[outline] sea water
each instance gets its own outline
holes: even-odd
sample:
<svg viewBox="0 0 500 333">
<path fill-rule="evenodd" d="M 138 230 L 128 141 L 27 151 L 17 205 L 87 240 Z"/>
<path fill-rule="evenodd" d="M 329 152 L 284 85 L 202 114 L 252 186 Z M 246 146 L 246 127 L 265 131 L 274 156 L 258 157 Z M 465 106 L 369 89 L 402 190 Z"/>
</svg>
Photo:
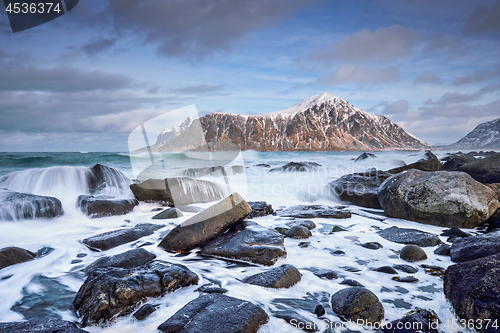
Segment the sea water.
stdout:
<svg viewBox="0 0 500 333">
<path fill-rule="evenodd" d="M 160 240 L 176 225 L 194 215 L 189 212 L 177 220 L 150 220 L 159 204 L 141 203 L 128 215 L 90 219 L 75 206 L 78 195 L 90 193 L 83 174 L 93 165 L 98 163 L 119 169 L 126 177 L 106 189 L 115 196 L 132 197 L 128 184 L 139 176 L 137 171 L 149 167 L 152 157 L 145 153 L 131 160 L 127 153 L 0 153 L 0 187 L 30 193 L 58 197 L 63 203 L 64 215 L 53 219 L 39 219 L 12 221 L 0 221 L 0 248 L 14 246 L 45 253 L 37 259 L 5 268 L 0 271 L 0 322 L 16 321 L 43 316 L 58 316 L 66 320 L 79 321 L 71 309 L 72 299 L 86 278 L 81 269 L 103 256 L 118 254 L 141 245 L 160 259 L 185 265 L 200 277 L 200 285 L 180 289 L 163 297 L 150 299 L 149 303 L 160 304 L 158 310 L 143 321 L 138 321 L 131 316 L 117 318 L 105 327 L 89 326 L 84 329 L 93 332 L 157 332 L 157 327 L 187 303 L 200 295 L 196 290 L 198 286 L 213 282 L 229 290 L 226 295 L 250 301 L 261 306 L 270 315 L 270 321 L 258 332 L 302 332 L 282 320 L 271 316 L 274 311 L 290 309 L 318 325 L 321 332 L 328 326 L 313 314 L 315 305 L 322 302 L 328 304 L 331 295 L 346 287 L 339 284 L 344 278 L 358 281 L 377 295 L 385 308 L 385 321 L 391 321 L 402 317 L 409 311 L 418 307 L 435 310 L 442 323 L 439 329 L 445 332 L 456 332 L 448 327 L 456 318 L 450 305 L 444 297 L 442 279 L 425 273 L 421 267 L 416 274 L 398 274 L 402 276 L 412 275 L 418 279 L 418 283 L 402 283 L 391 280 L 392 275 L 376 272 L 371 269 L 382 266 L 407 263 L 398 258 L 397 252 L 405 245 L 387 241 L 376 234 L 378 230 L 393 226 L 413 228 L 439 235 L 444 228 L 397 219 L 386 218 L 381 210 L 367 209 L 351 205 L 347 208 L 355 213 L 348 219 L 312 219 L 317 226 L 308 240 L 285 238 L 287 257 L 279 260 L 275 265 L 292 264 L 302 272 L 302 280 L 289 289 L 268 289 L 240 282 L 246 277 L 270 268 L 198 256 L 195 249 L 188 256 L 178 257 L 157 247 Z M 354 162 L 361 152 L 265 152 L 245 151 L 231 164 L 244 166 L 244 172 L 207 175 L 201 178 L 218 183 L 227 193 L 237 191 L 248 201 L 265 201 L 278 209 L 300 204 L 321 204 L 335 206 L 343 204 L 330 195 L 325 185 L 345 174 L 363 171 L 373 167 L 384 170 L 414 162 L 422 157 L 424 152 L 375 152 L 376 157 Z M 148 237 L 102 252 L 93 252 L 81 243 L 84 238 L 123 227 L 152 222 L 167 225 Z M 214 160 L 207 161 L 194 154 L 155 154 L 154 158 L 161 161 L 166 175 L 180 175 L 184 169 L 217 164 Z M 308 172 L 291 172 L 269 171 L 291 162 L 316 162 L 322 166 Z M 434 255 L 435 247 L 425 247 L 428 259 L 411 265 L 429 264 L 445 268 L 452 263 L 449 257 Z M 283 225 L 287 220 L 276 216 L 266 216 L 252 219 L 257 223 L 270 228 Z M 335 280 L 321 280 L 312 273 L 311 268 L 330 269 L 341 277 Z M 378 242 L 384 246 L 378 250 L 370 250 L 359 246 L 365 242 Z M 329 310 L 325 317 L 332 323 L 341 323 L 340 319 Z M 348 232 L 329 233 L 335 224 L 347 228 Z M 346 254 L 339 256 L 329 254 L 334 250 L 342 250 Z M 330 324 L 331 332 L 346 331 Z M 204 209 L 214 203 L 193 204 Z M 300 242 L 309 242 L 309 247 L 299 247 Z M 435 152 L 441 158 L 448 152 Z M 369 331 L 362 327 L 353 327 L 359 331 Z M 360 271 L 351 272 L 353 267 Z"/>
</svg>

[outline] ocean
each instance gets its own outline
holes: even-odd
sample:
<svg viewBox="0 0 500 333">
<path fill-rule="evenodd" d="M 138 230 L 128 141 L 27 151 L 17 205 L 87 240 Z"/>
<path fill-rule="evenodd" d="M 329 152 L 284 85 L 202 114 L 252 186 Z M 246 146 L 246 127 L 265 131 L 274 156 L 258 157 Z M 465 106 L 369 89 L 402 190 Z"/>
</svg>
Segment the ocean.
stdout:
<svg viewBox="0 0 500 333">
<path fill-rule="evenodd" d="M 199 285 L 183 288 L 159 298 L 149 299 L 151 303 L 160 305 L 157 311 L 143 321 L 138 321 L 131 316 L 119 317 L 106 327 L 90 326 L 84 328 L 91 332 L 157 332 L 157 327 L 187 303 L 200 295 L 197 287 L 212 281 L 229 290 L 227 295 L 251 301 L 261 306 L 272 319 L 258 332 L 302 332 L 283 320 L 271 316 L 274 311 L 291 309 L 316 324 L 325 332 L 326 324 L 313 313 L 315 303 L 328 302 L 330 295 L 345 287 L 338 283 L 345 279 L 356 280 L 375 293 L 385 307 L 385 322 L 400 318 L 409 311 L 418 307 L 435 310 L 443 324 L 455 320 L 452 308 L 444 298 L 442 278 L 427 274 L 421 267 L 413 276 L 419 279 L 418 283 L 403 283 L 392 280 L 391 275 L 372 271 L 377 267 L 404 263 L 396 254 L 404 245 L 386 241 L 375 232 L 393 226 L 414 228 L 440 235 L 444 228 L 409 221 L 384 217 L 381 210 L 363 208 L 351 205 L 348 209 L 359 214 L 347 219 L 312 219 L 317 226 L 308 240 L 285 238 L 287 257 L 279 260 L 275 265 L 290 264 L 298 268 L 302 274 L 301 282 L 288 289 L 268 289 L 240 282 L 247 276 L 264 271 L 270 268 L 199 256 L 195 250 L 182 257 L 164 251 L 156 245 L 174 226 L 196 213 L 187 213 L 175 220 L 150 220 L 161 205 L 143 202 L 127 215 L 90 219 L 75 206 L 78 195 L 90 193 L 84 177 L 89 168 L 98 163 L 120 170 L 124 176 L 114 179 L 114 186 L 106 189 L 106 194 L 128 198 L 134 197 L 128 187 L 131 182 L 145 176 L 145 171 L 154 161 L 159 173 L 169 177 L 182 174 L 185 169 L 216 165 L 222 161 L 224 165 L 245 165 L 244 172 L 223 175 L 208 175 L 201 178 L 219 183 L 226 192 L 238 192 L 248 201 L 265 201 L 277 209 L 298 205 L 317 204 L 335 206 L 342 205 L 324 186 L 345 174 L 364 171 L 370 168 L 385 170 L 419 160 L 425 151 L 393 151 L 375 152 L 376 157 L 360 161 L 354 161 L 362 152 L 266 152 L 246 151 L 239 154 L 218 159 L 206 154 L 142 153 L 131 158 L 127 153 L 96 153 L 90 152 L 54 153 L 0 153 L 0 188 L 56 197 L 62 201 L 64 215 L 51 219 L 0 221 L 0 247 L 17 246 L 41 254 L 38 259 L 0 269 L 0 322 L 16 321 L 40 317 L 57 316 L 69 321 L 79 321 L 70 307 L 74 296 L 86 278 L 81 269 L 103 256 L 118 254 L 141 245 L 160 259 L 185 265 L 200 277 Z M 151 235 L 103 252 L 90 251 L 81 241 L 86 237 L 123 227 L 133 226 L 140 223 L 154 223 L 167 225 Z M 434 255 L 435 247 L 426 247 L 427 260 L 411 265 L 416 267 L 423 263 L 444 268 L 452 264 L 449 257 Z M 304 172 L 269 171 L 291 162 L 314 162 L 320 165 L 313 170 Z M 270 228 L 283 225 L 287 220 L 276 216 L 263 216 L 251 220 Z M 335 280 L 321 280 L 311 272 L 314 268 L 335 270 L 340 278 Z M 365 242 L 378 242 L 384 246 L 378 250 L 370 250 L 359 246 Z M 336 224 L 349 231 L 329 234 Z M 341 322 L 331 311 L 325 316 L 333 322 Z M 331 255 L 332 250 L 342 250 L 346 254 L 339 256 Z M 203 209 L 214 203 L 192 204 Z M 439 158 L 446 156 L 447 151 L 436 151 Z M 441 326 L 443 332 L 452 332 L 456 330 Z M 308 242 L 308 247 L 298 246 L 302 242 Z M 363 332 L 368 330 L 358 327 L 353 329 Z"/>
</svg>

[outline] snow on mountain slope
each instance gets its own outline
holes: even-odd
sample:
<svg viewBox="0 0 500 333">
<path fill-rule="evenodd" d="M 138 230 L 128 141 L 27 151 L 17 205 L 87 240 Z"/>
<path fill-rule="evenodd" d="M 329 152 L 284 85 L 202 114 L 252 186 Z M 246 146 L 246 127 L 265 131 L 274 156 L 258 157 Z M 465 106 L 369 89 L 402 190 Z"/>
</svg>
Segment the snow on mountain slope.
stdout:
<svg viewBox="0 0 500 333">
<path fill-rule="evenodd" d="M 494 120 L 482 123 L 477 126 L 470 132 L 464 137 L 455 143 L 445 147 L 451 149 L 500 149 L 500 118 Z"/>
</svg>

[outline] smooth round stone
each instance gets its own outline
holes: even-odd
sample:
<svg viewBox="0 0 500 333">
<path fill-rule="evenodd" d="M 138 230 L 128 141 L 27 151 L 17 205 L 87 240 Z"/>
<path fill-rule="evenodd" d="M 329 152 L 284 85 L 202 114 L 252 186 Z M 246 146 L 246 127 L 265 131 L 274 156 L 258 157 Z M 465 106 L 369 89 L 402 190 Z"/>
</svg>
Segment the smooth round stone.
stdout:
<svg viewBox="0 0 500 333">
<path fill-rule="evenodd" d="M 376 242 L 369 242 L 361 244 L 361 246 L 368 249 L 377 250 L 383 247 L 380 243 Z"/>
<path fill-rule="evenodd" d="M 365 286 L 355 280 L 350 279 L 346 279 L 339 284 L 344 285 L 346 285 L 354 287 L 363 287 Z"/>
<path fill-rule="evenodd" d="M 388 274 L 397 274 L 397 272 L 393 267 L 387 266 L 383 266 L 376 268 L 375 271 Z"/>
<path fill-rule="evenodd" d="M 418 268 L 414 267 L 410 265 L 402 264 L 396 264 L 398 265 L 393 265 L 394 268 L 398 270 L 403 271 L 403 272 L 412 274 L 418 272 Z"/>
<path fill-rule="evenodd" d="M 321 317 L 321 316 L 325 315 L 326 312 L 324 306 L 320 304 L 319 304 L 317 305 L 316 306 L 314 312 L 317 316 L 317 317 Z"/>
<path fill-rule="evenodd" d="M 285 236 L 290 238 L 299 239 L 306 239 L 312 236 L 312 234 L 310 230 L 303 226 L 295 226 L 286 231 Z"/>
<path fill-rule="evenodd" d="M 410 244 L 411 245 L 407 245 L 401 250 L 400 254 L 400 258 L 406 261 L 410 262 L 414 262 L 423 260 L 427 259 L 427 256 L 424 250 L 420 247 L 416 245 Z"/>
</svg>

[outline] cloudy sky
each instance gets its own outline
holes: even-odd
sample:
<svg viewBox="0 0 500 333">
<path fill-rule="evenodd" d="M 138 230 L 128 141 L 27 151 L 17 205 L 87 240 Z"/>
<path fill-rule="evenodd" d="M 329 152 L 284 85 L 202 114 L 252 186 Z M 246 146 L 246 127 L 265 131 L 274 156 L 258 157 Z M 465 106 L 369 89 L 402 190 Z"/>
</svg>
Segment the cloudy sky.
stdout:
<svg viewBox="0 0 500 333">
<path fill-rule="evenodd" d="M 0 151 L 127 151 L 127 136 L 137 125 L 167 111 L 195 104 L 200 115 L 216 111 L 247 114 L 256 114 L 284 109 L 309 96 L 325 92 L 344 98 L 355 106 L 373 114 L 384 114 L 416 136 L 432 144 L 455 142 L 481 122 L 500 117 L 500 1 L 478 0 L 215 0 L 153 1 L 149 0 L 83 0 L 68 14 L 36 28 L 13 34 L 6 13 L 0 14 Z"/>
</svg>

